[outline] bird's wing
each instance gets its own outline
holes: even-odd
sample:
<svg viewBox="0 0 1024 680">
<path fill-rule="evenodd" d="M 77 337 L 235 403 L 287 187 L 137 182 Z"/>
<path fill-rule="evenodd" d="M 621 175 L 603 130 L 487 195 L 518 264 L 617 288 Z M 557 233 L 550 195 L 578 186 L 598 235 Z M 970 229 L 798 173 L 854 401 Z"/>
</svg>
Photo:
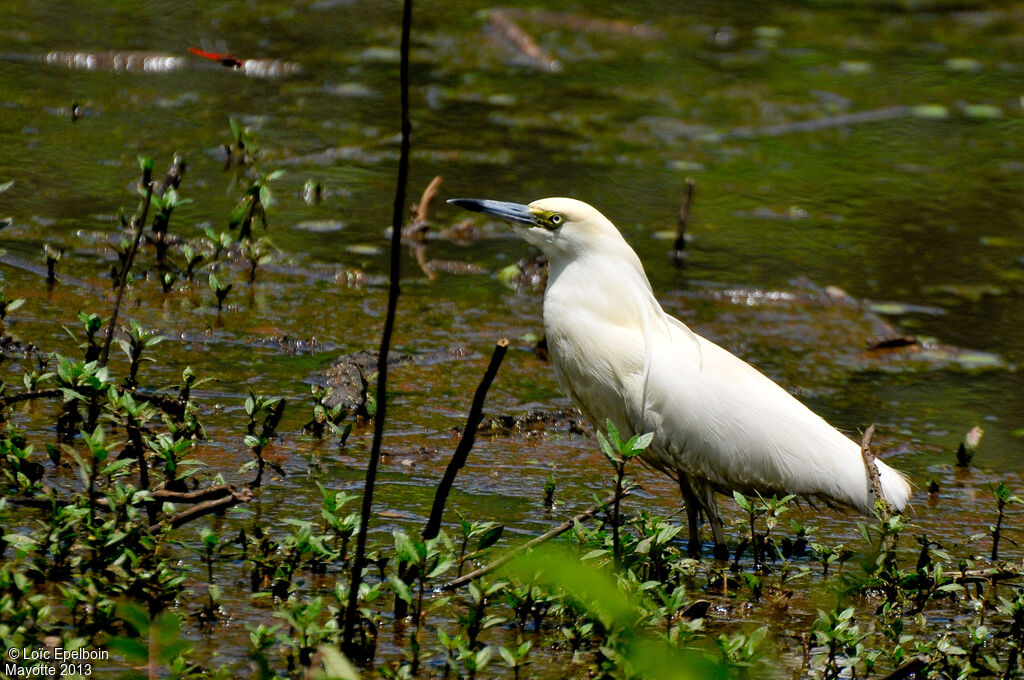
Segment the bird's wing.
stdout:
<svg viewBox="0 0 1024 680">
<path fill-rule="evenodd" d="M 769 494 L 787 492 L 821 496 L 862 509 L 871 505 L 867 499 L 868 482 L 858 446 L 757 370 L 719 346 L 695 334 L 667 314 L 667 333 L 652 328 L 647 339 L 649 354 L 643 382 L 643 409 L 634 430 L 656 432 L 651 454 L 653 463 L 660 467 L 682 469 L 693 477 L 707 479 L 720 488 Z"/>
</svg>

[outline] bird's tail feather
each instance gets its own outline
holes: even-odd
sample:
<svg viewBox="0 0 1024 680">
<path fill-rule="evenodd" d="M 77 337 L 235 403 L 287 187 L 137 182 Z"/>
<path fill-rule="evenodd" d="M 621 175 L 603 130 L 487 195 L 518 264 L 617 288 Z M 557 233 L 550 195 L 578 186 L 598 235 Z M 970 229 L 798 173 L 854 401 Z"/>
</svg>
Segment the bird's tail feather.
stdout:
<svg viewBox="0 0 1024 680">
<path fill-rule="evenodd" d="M 881 461 L 876 459 L 876 463 L 879 474 L 879 480 L 883 496 L 890 506 L 899 511 L 903 511 L 908 502 L 912 492 L 910 485 L 902 473 L 898 472 Z"/>
</svg>

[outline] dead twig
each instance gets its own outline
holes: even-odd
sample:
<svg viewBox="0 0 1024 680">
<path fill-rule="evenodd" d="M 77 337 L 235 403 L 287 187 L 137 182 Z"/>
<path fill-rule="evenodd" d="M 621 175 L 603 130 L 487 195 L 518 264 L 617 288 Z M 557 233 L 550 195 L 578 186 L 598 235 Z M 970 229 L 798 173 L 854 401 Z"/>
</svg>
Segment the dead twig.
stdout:
<svg viewBox="0 0 1024 680">
<path fill-rule="evenodd" d="M 495 9 L 487 13 L 488 23 L 502 39 L 515 49 L 533 65 L 543 70 L 554 72 L 561 70 L 561 63 L 540 47 L 530 34 L 518 25 L 505 10 Z"/>
<path fill-rule="evenodd" d="M 414 235 L 419 235 L 421 240 L 427 229 L 427 225 L 429 218 L 429 211 L 430 205 L 434 197 L 442 182 L 442 177 L 439 175 L 434 177 L 424 190 L 422 194 L 419 202 L 413 212 L 413 221 L 410 228 Z"/>
<path fill-rule="evenodd" d="M 0 411 L 9 406 L 22 401 L 37 399 L 59 397 L 63 394 L 59 388 L 50 389 L 27 391 L 0 397 Z"/>
<path fill-rule="evenodd" d="M 232 494 L 238 489 L 232 484 L 225 484 L 189 492 L 181 492 L 164 489 L 154 491 L 152 495 L 155 501 L 163 502 L 187 504 L 194 503 L 199 503 L 208 500 L 221 498 Z"/>
<path fill-rule="evenodd" d="M 456 589 L 496 570 L 520 553 L 541 544 L 558 536 L 573 527 L 577 522 L 581 522 L 594 516 L 616 500 L 630 495 L 631 491 L 625 488 L 620 495 L 613 494 L 603 500 L 598 504 L 554 527 L 547 532 L 515 548 L 493 562 L 481 568 L 447 583 L 441 586 L 442 590 L 448 591 Z"/>
<path fill-rule="evenodd" d="M 430 205 L 442 181 L 442 176 L 435 176 L 424 190 L 419 202 L 412 210 L 413 218 L 411 224 L 403 229 L 402 240 L 409 243 L 417 262 L 421 269 L 430 281 L 434 281 L 436 277 L 435 271 L 427 257 L 425 240 L 429 227 L 429 211 Z"/>
</svg>

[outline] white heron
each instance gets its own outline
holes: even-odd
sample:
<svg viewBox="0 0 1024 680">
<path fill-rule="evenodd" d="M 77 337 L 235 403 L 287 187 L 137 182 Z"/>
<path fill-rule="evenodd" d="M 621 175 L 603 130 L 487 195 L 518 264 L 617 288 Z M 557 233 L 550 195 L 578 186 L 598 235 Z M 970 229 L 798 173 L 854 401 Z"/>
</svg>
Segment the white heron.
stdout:
<svg viewBox="0 0 1024 680">
<path fill-rule="evenodd" d="M 451 199 L 449 203 L 508 221 L 520 236 L 546 253 L 550 266 L 542 310 L 548 347 L 559 385 L 599 430 L 609 419 L 624 436 L 653 431 L 653 440 L 642 458 L 678 481 L 687 511 L 691 555 L 700 551 L 699 524 L 703 515 L 711 525 L 718 555 L 726 548 L 715 492 L 771 495 L 793 493 L 871 513 L 875 497 L 860 447 L 748 363 L 701 336 L 664 311 L 656 299 L 637 255 L 610 221 L 592 206 L 571 198 L 545 198 L 526 205 L 481 199 Z M 903 510 L 912 491 L 902 474 L 877 460 L 882 495 L 894 509 Z"/>
</svg>

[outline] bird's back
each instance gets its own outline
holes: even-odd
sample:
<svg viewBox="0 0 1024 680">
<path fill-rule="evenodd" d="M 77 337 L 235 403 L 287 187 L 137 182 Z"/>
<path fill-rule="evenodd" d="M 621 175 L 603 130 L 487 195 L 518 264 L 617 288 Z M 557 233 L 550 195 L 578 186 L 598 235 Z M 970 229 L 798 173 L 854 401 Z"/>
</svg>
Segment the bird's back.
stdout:
<svg viewBox="0 0 1024 680">
<path fill-rule="evenodd" d="M 821 497 L 868 512 L 874 503 L 859 445 L 844 435 L 751 365 L 712 342 L 692 333 L 680 322 L 667 316 L 667 330 L 653 335 L 642 420 L 637 424 L 640 431 L 655 431 L 655 464 L 687 471 L 693 477 L 706 479 L 719 489 L 766 494 L 794 493 Z M 911 490 L 901 475 L 879 461 L 884 496 L 896 507 L 902 510 Z"/>
</svg>

